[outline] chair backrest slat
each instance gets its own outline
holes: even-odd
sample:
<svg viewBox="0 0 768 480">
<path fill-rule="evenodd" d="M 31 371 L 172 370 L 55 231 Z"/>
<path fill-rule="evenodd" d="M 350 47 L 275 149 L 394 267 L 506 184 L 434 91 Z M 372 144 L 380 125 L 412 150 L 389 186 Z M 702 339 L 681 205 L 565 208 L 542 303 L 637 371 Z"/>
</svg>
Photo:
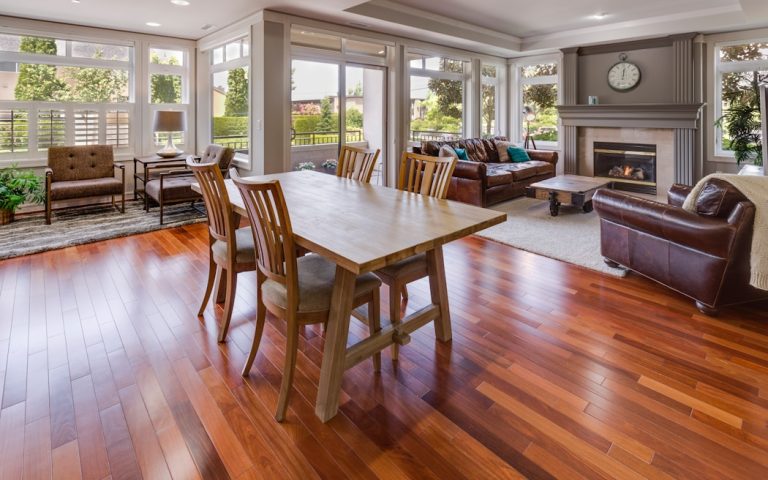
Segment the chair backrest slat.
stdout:
<svg viewBox="0 0 768 480">
<path fill-rule="evenodd" d="M 442 199 L 446 198 L 451 177 L 457 163 L 456 158 L 435 157 L 408 152 L 404 152 L 402 156 L 399 176 L 398 189 L 414 193 L 418 193 Z"/>
<path fill-rule="evenodd" d="M 337 165 L 336 176 L 357 180 L 362 182 L 369 183 L 376 165 L 380 153 L 380 149 L 374 150 L 369 150 L 351 146 L 343 145 L 341 149 Z"/>
<path fill-rule="evenodd" d="M 247 212 L 254 237 L 259 270 L 268 278 L 287 286 L 289 302 L 294 302 L 293 308 L 298 308 L 298 282 L 296 253 L 290 219 L 283 193 L 279 181 L 257 182 L 246 180 L 239 177 L 236 171 L 232 168 L 230 176 L 239 189 Z"/>
<path fill-rule="evenodd" d="M 209 230 L 212 237 L 218 240 L 230 242 L 234 245 L 234 231 L 237 227 L 234 223 L 233 211 L 220 167 L 217 163 L 198 163 L 191 156 L 187 161 L 187 166 L 193 171 L 201 190 L 208 216 Z"/>
</svg>

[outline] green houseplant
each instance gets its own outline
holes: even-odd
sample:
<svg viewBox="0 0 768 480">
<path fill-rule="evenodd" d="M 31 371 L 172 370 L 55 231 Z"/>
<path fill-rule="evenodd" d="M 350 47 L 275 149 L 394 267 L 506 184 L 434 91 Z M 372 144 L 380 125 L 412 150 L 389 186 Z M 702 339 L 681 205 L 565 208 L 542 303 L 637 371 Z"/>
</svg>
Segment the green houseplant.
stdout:
<svg viewBox="0 0 768 480">
<path fill-rule="evenodd" d="M 31 170 L 19 170 L 15 164 L 9 167 L 0 169 L 0 225 L 4 225 L 10 223 L 13 219 L 15 211 L 25 202 L 38 204 L 43 202 L 45 198 L 44 185 L 40 177 L 36 176 Z"/>
<path fill-rule="evenodd" d="M 750 161 L 757 165 L 762 165 L 762 151 L 761 124 L 759 103 L 755 102 L 732 105 L 717 122 L 717 126 L 722 129 L 730 141 L 730 148 L 734 153 L 737 164 Z"/>
</svg>

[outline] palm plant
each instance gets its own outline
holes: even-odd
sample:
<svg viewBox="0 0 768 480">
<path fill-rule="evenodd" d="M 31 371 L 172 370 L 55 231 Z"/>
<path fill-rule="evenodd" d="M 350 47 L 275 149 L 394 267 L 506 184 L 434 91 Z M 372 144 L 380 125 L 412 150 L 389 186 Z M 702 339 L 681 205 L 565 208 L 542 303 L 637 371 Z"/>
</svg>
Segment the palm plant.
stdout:
<svg viewBox="0 0 768 480">
<path fill-rule="evenodd" d="M 717 126 L 725 132 L 730 140 L 730 148 L 734 153 L 738 165 L 744 162 L 752 162 L 756 165 L 762 165 L 762 152 L 761 123 L 759 103 L 755 102 L 740 104 L 733 104 L 717 122 Z"/>
<path fill-rule="evenodd" d="M 7 212 L 7 218 L 12 218 L 12 215 L 20 205 L 26 202 L 33 203 L 42 203 L 45 199 L 45 193 L 43 183 L 40 177 L 36 176 L 31 170 L 19 170 L 14 164 L 11 167 L 0 169 L 0 213 Z"/>
</svg>

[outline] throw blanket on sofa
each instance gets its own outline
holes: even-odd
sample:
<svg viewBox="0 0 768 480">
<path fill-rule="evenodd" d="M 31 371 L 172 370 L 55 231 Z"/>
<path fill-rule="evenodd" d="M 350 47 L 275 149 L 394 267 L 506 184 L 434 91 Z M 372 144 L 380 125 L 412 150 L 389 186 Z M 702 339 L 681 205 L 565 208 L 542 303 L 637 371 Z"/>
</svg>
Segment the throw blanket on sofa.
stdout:
<svg viewBox="0 0 768 480">
<path fill-rule="evenodd" d="M 757 176 L 718 174 L 712 174 L 699 181 L 685 200 L 683 208 L 690 211 L 695 211 L 695 204 L 700 192 L 709 179 L 716 178 L 728 182 L 737 189 L 755 205 L 755 216 L 752 239 L 750 265 L 750 285 L 761 290 L 768 290 L 768 176 Z"/>
</svg>

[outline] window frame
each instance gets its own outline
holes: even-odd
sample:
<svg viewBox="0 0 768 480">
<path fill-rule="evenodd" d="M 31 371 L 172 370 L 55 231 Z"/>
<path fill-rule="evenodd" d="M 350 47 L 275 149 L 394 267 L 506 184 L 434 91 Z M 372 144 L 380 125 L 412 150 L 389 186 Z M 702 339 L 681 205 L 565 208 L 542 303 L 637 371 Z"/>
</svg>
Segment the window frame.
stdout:
<svg viewBox="0 0 768 480">
<path fill-rule="evenodd" d="M 39 112 L 47 110 L 62 110 L 65 116 L 63 145 L 75 145 L 76 121 L 75 112 L 89 110 L 98 112 L 98 143 L 106 144 L 106 119 L 108 111 L 117 110 L 129 112 L 129 140 L 125 146 L 115 145 L 115 154 L 132 154 L 134 149 L 136 107 L 135 109 L 136 85 L 136 42 L 130 42 L 100 38 L 72 36 L 60 34 L 56 32 L 51 33 L 9 28 L 1 28 L 0 33 L 23 37 L 51 38 L 55 40 L 64 42 L 65 51 L 63 55 L 52 55 L 18 52 L 0 52 L 0 61 L 14 63 L 18 66 L 24 64 L 48 65 L 58 67 L 101 68 L 127 71 L 128 77 L 127 100 L 122 102 L 88 102 L 5 100 L 0 101 L 0 110 L 25 110 L 27 114 L 27 149 L 21 153 L 17 151 L 0 153 L 0 167 L 16 163 L 23 165 L 35 166 L 47 156 L 47 147 L 39 147 Z M 72 56 L 72 42 L 125 47 L 129 49 L 127 60 L 115 60 Z"/>
<path fill-rule="evenodd" d="M 408 49 L 405 54 L 405 58 L 407 86 L 406 86 L 408 111 L 407 122 L 407 145 L 411 147 L 421 142 L 412 140 L 411 115 L 410 107 L 411 103 L 411 78 L 415 76 L 441 80 L 462 81 L 462 123 L 461 130 L 457 135 L 461 138 L 467 138 L 467 134 L 470 120 L 469 103 L 470 89 L 472 85 L 471 77 L 472 59 L 448 53 L 440 53 L 415 49 Z M 434 57 L 463 62 L 463 72 L 444 72 L 426 69 L 426 59 Z M 414 56 L 422 57 L 422 64 L 421 68 L 410 66 Z"/>
<path fill-rule="evenodd" d="M 247 122 L 248 128 L 247 132 L 248 144 L 248 156 L 237 151 L 233 159 L 236 165 L 244 167 L 249 167 L 252 156 L 253 141 L 251 124 L 252 114 L 252 76 L 251 55 L 250 51 L 251 45 L 250 34 L 243 34 L 211 46 L 208 50 L 208 91 L 209 113 L 207 123 L 210 143 L 214 143 L 213 120 L 214 98 L 212 93 L 214 85 L 213 81 L 213 77 L 215 73 L 231 70 L 237 68 L 247 67 L 248 71 L 248 109 Z M 237 59 L 227 60 L 226 51 L 226 46 L 234 42 L 240 42 L 240 55 Z M 223 57 L 224 61 L 214 64 L 213 59 L 213 50 L 222 47 Z M 243 54 L 243 44 L 249 44 L 249 52 L 247 56 Z"/>
<path fill-rule="evenodd" d="M 557 89 L 557 104 L 562 104 L 562 87 L 561 83 L 562 73 L 562 58 L 558 55 L 549 55 L 545 56 L 525 57 L 512 60 L 510 64 L 514 80 L 511 84 L 515 92 L 510 97 L 514 100 L 510 112 L 511 131 L 509 137 L 513 141 L 523 143 L 525 139 L 523 132 L 524 125 L 522 120 L 521 113 L 524 106 L 523 101 L 523 89 L 525 85 L 555 85 Z M 553 75 L 525 78 L 521 73 L 521 68 L 540 64 L 556 64 L 558 74 Z M 558 138 L 556 142 L 550 141 L 536 140 L 538 149 L 553 150 L 559 150 L 562 136 L 561 121 L 558 114 L 557 121 Z"/>
<path fill-rule="evenodd" d="M 483 85 L 490 85 L 494 87 L 494 127 L 491 136 L 497 136 L 501 135 L 501 125 L 502 121 L 501 108 L 501 100 L 502 76 L 505 65 L 487 62 L 480 62 L 480 112 L 480 121 L 479 125 L 481 138 L 483 134 L 482 89 Z M 489 66 L 496 68 L 496 73 L 495 77 L 489 77 L 482 74 L 483 68 Z"/>
<path fill-rule="evenodd" d="M 144 128 L 147 140 L 144 148 L 148 151 L 156 151 L 166 143 L 162 137 L 156 137 L 152 129 L 153 118 L 156 111 L 184 111 L 187 119 L 187 128 L 182 134 L 180 139 L 174 138 L 174 145 L 186 151 L 195 144 L 195 140 L 192 136 L 193 128 L 191 97 L 191 54 L 189 48 L 178 45 L 159 42 L 150 42 L 144 47 L 145 63 L 144 83 L 146 90 L 146 101 L 148 116 L 144 116 L 147 121 Z M 179 103 L 152 103 L 151 79 L 153 74 L 168 75 L 177 75 L 181 77 L 181 98 Z M 181 51 L 183 56 L 183 65 L 176 65 L 155 64 L 151 62 L 151 51 L 154 49 Z"/>
<path fill-rule="evenodd" d="M 724 114 L 722 102 L 722 83 L 724 74 L 760 70 L 764 70 L 768 71 L 768 58 L 763 60 L 755 60 L 735 62 L 721 62 L 720 55 L 721 48 L 737 45 L 741 45 L 753 43 L 768 43 L 768 36 L 764 37 L 725 41 L 714 43 L 712 50 L 712 62 L 714 74 L 713 88 L 714 102 L 712 129 L 713 149 L 714 156 L 725 160 L 730 163 L 735 163 L 735 153 L 731 150 L 723 150 L 722 145 L 723 133 L 722 129 L 718 127 L 716 123 Z"/>
</svg>

